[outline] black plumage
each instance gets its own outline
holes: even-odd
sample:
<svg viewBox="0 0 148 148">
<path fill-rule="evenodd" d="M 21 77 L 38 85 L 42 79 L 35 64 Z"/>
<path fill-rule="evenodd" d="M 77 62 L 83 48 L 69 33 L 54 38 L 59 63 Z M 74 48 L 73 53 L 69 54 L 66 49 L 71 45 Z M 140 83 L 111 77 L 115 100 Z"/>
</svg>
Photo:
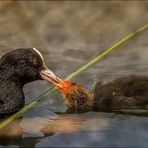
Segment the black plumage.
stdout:
<svg viewBox="0 0 148 148">
<path fill-rule="evenodd" d="M 112 110 L 121 109 L 140 108 L 144 108 L 147 104 L 148 106 L 148 77 L 146 76 L 141 76 L 131 75 L 129 76 L 121 77 L 114 80 L 110 82 L 106 83 L 101 82 L 97 82 L 95 86 L 93 91 L 94 95 L 94 109 L 97 110 Z"/>
<path fill-rule="evenodd" d="M 45 68 L 42 57 L 37 51 L 35 48 L 30 48 L 26 49 L 17 49 L 10 52 L 4 55 L 0 60 L 0 114 L 4 114 L 16 112 L 17 111 L 24 106 L 25 102 L 25 100 L 23 90 L 23 86 L 27 83 L 40 79 L 41 79 L 40 72 L 41 70 L 45 69 Z"/>
<path fill-rule="evenodd" d="M 122 77 L 106 82 L 102 81 L 98 81 L 95 85 L 92 92 L 88 91 L 88 90 L 78 83 L 73 81 L 61 80 L 59 77 L 59 83 L 57 83 L 53 82 L 60 90 L 64 98 L 65 104 L 67 105 L 68 111 L 69 112 L 73 112 L 77 113 L 77 112 L 98 111 L 112 111 L 124 109 L 144 109 L 147 107 L 148 103 L 148 77 L 146 76 L 139 76 L 132 75 L 128 76 Z M 49 83 L 50 81 L 52 82 L 52 80 L 48 79 Z"/>
</svg>

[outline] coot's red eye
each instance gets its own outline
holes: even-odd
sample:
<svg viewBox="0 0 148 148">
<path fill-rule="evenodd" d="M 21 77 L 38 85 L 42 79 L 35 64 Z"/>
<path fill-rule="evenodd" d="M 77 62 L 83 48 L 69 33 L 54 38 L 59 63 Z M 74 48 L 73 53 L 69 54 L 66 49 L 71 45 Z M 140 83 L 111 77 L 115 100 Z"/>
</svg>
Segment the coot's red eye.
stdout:
<svg viewBox="0 0 148 148">
<path fill-rule="evenodd" d="M 36 65 L 38 65 L 39 62 L 37 58 L 34 58 L 33 60 L 33 64 Z"/>
</svg>

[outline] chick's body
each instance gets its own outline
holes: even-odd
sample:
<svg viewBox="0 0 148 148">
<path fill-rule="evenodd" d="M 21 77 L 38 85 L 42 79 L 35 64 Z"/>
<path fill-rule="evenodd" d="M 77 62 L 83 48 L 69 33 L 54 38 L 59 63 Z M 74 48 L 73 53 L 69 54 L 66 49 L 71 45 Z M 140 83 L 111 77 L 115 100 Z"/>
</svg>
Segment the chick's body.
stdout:
<svg viewBox="0 0 148 148">
<path fill-rule="evenodd" d="M 77 112 L 98 111 L 109 111 L 122 109 L 145 108 L 148 103 L 148 77 L 144 76 L 136 76 L 130 75 L 132 76 L 121 77 L 114 80 L 110 82 L 105 83 L 98 81 L 94 87 L 93 92 L 91 92 L 86 89 L 81 85 L 77 83 L 72 81 L 68 81 L 68 85 L 67 86 L 64 90 L 61 88 L 60 89 L 63 95 L 66 104 L 68 108 L 68 111 L 73 112 Z M 71 85 L 74 83 L 76 85 Z M 67 83 L 67 81 L 64 82 Z"/>
<path fill-rule="evenodd" d="M 93 91 L 94 95 L 94 110 L 107 110 L 122 109 L 137 108 L 141 108 L 145 107 L 148 103 L 148 77 L 144 76 L 137 76 L 129 75 L 131 76 L 121 77 L 116 79 L 110 82 L 103 84 L 105 83 L 101 82 L 96 83 L 96 84 Z"/>
</svg>

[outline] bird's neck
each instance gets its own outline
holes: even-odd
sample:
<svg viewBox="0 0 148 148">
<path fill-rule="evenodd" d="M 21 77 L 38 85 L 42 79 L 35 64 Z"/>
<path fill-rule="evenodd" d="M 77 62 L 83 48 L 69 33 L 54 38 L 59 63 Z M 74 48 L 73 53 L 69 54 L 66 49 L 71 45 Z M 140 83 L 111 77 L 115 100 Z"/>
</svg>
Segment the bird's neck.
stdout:
<svg viewBox="0 0 148 148">
<path fill-rule="evenodd" d="M 2 102 L 3 105 L 4 103 L 5 108 L 0 108 L 0 115 L 1 113 L 5 113 L 16 112 L 17 111 L 24 106 L 25 102 L 25 99 L 23 91 L 23 87 L 18 83 L 10 79 L 0 79 L 0 90 L 2 93 L 0 95 L 1 95 L 0 99 Z"/>
</svg>

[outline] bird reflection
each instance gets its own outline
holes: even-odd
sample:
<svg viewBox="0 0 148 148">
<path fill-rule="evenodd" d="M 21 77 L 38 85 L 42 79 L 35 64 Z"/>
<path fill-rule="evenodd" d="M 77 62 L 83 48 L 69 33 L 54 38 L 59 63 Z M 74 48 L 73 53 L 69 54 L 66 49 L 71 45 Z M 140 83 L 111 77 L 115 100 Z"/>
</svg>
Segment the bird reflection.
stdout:
<svg viewBox="0 0 148 148">
<path fill-rule="evenodd" d="M 96 122 L 99 127 L 98 129 L 94 128 L 95 131 L 101 129 L 107 125 L 107 123 L 106 119 L 97 117 L 92 117 L 86 118 L 86 116 L 80 115 L 68 115 L 64 114 L 66 115 L 61 115 L 54 117 L 44 117 L 24 118 L 20 118 L 15 120 L 0 130 L 0 145 L 10 146 L 29 147 L 33 147 L 39 142 L 47 137 L 51 136 L 58 133 L 70 133 L 84 130 L 89 129 L 89 125 L 90 126 L 95 128 Z"/>
</svg>

